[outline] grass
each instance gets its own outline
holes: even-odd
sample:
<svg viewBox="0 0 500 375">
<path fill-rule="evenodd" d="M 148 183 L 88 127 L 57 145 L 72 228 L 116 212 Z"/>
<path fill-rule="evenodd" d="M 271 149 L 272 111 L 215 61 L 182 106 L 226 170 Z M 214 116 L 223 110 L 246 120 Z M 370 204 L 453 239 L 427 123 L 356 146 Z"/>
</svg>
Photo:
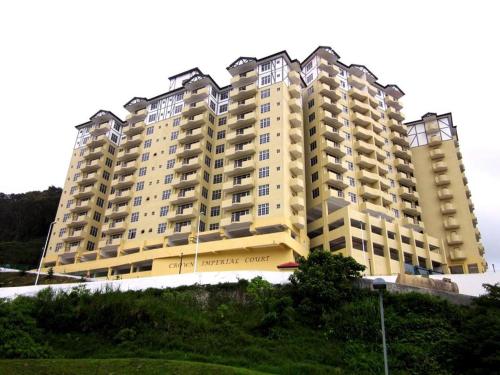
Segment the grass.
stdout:
<svg viewBox="0 0 500 375">
<path fill-rule="evenodd" d="M 5 375 L 15 375 L 19 374 L 28 375 L 78 375 L 91 374 L 95 375 L 128 374 L 155 375 L 171 374 L 196 375 L 200 374 L 235 375 L 262 375 L 266 373 L 249 370 L 235 367 L 186 361 L 153 359 L 132 358 L 128 359 L 54 359 L 32 360 L 0 360 L 0 374 Z"/>
<path fill-rule="evenodd" d="M 34 285 L 36 277 L 36 274 L 17 272 L 0 272 L 0 287 L 13 287 Z M 66 283 L 78 283 L 81 281 L 77 278 L 70 278 L 58 276 L 54 276 L 50 278 L 46 275 L 41 274 L 39 279 L 38 284 L 43 285 L 55 284 Z"/>
</svg>

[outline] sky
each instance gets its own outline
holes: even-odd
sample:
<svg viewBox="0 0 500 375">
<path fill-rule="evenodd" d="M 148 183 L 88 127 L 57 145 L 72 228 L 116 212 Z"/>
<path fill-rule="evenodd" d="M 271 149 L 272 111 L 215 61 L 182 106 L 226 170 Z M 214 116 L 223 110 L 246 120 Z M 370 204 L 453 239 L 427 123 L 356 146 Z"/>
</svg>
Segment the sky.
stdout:
<svg viewBox="0 0 500 375">
<path fill-rule="evenodd" d="M 123 118 L 126 112 L 122 105 L 135 96 L 153 97 L 168 90 L 168 77 L 196 66 L 211 76 L 221 85 L 228 85 L 230 76 L 225 68 L 239 56 L 261 57 L 286 49 L 292 58 L 302 60 L 319 45 L 331 46 L 346 64 L 364 64 L 378 77 L 381 84 L 396 83 L 406 94 L 402 100 L 407 121 L 418 119 L 427 112 L 451 113 L 458 130 L 465 167 L 489 262 L 500 271 L 499 191 L 500 183 L 500 141 L 494 132 L 499 125 L 498 117 L 494 116 L 498 108 L 500 76 L 496 71 L 500 66 L 499 23 L 500 6 L 494 1 L 333 1 L 191 1 L 34 1 L 18 0 L 0 4 L 0 128 L 0 192 L 11 193 L 43 189 L 50 185 L 63 185 L 76 135 L 75 125 L 82 123 L 100 109 L 108 109 Z"/>
</svg>

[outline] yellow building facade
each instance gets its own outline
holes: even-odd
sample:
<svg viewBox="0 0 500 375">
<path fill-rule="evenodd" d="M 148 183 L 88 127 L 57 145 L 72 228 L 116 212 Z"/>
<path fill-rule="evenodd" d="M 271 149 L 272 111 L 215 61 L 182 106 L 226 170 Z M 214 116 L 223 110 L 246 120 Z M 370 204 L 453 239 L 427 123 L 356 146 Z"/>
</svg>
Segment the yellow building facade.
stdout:
<svg viewBox="0 0 500 375">
<path fill-rule="evenodd" d="M 485 265 L 473 216 L 462 214 L 464 207 L 456 197 L 459 214 L 451 217 L 461 225 L 459 230 L 448 231 L 443 225 L 450 217 L 437 217 L 432 211 L 440 190 L 427 191 L 425 186 L 434 167 L 429 148 L 411 147 L 409 131 L 415 124 L 404 125 L 399 99 L 404 93 L 395 85 L 382 86 L 368 69 L 359 65 L 345 66 L 331 48 L 319 47 L 303 62 L 292 60 L 285 51 L 262 58 L 239 57 L 227 68 L 231 76 L 230 85 L 221 87 L 208 75 L 195 68 L 169 78 L 169 91 L 152 98 L 135 97 L 124 105 L 129 113 L 125 121 L 108 111 L 99 111 L 86 122 L 77 126 L 78 133 L 61 199 L 44 261 L 44 268 L 53 267 L 53 271 L 100 278 L 122 278 L 193 272 L 236 270 L 276 270 L 319 247 L 351 255 L 367 267 L 366 274 L 389 274 L 414 271 L 414 267 L 441 272 L 476 272 L 484 271 Z M 456 178 L 463 180 L 456 148 L 444 149 L 446 157 L 439 161 L 447 163 L 455 194 L 459 194 Z M 465 183 L 459 190 L 468 195 Z M 419 188 L 419 177 L 425 182 Z"/>
</svg>

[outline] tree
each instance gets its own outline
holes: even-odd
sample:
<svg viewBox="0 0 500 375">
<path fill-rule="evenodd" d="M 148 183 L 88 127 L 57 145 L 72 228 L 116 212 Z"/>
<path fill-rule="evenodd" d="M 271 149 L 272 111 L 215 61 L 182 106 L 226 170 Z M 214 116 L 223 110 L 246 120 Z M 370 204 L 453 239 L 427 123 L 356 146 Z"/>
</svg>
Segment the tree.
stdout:
<svg viewBox="0 0 500 375">
<path fill-rule="evenodd" d="M 365 268 L 363 265 L 359 264 L 351 257 L 345 257 L 341 255 L 333 255 L 329 252 L 321 250 L 316 250 L 311 252 L 307 259 L 303 258 L 299 258 L 299 267 L 290 278 L 291 283 L 294 289 L 296 298 L 301 305 L 313 315 L 320 314 L 333 308 L 341 302 L 351 300 L 353 295 L 356 281 L 361 278 L 361 273 Z"/>
</svg>

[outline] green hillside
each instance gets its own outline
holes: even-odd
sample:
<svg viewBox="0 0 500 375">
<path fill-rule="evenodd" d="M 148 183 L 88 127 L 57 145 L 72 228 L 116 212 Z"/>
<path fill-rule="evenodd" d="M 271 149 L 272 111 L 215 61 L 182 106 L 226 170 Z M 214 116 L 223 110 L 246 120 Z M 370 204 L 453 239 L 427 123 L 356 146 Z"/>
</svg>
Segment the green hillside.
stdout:
<svg viewBox="0 0 500 375">
<path fill-rule="evenodd" d="M 195 286 L 172 289 L 153 289 L 137 292 L 110 291 L 91 294 L 81 287 L 68 293 L 56 294 L 49 289 L 32 298 L 25 297 L 10 301 L 0 301 L 0 359 L 0 373 L 110 374 L 137 373 L 149 374 L 166 373 L 241 373 L 242 369 L 277 374 L 382 374 L 383 367 L 377 293 L 357 288 L 356 282 L 363 267 L 351 259 L 316 250 L 307 260 L 301 260 L 299 269 L 288 285 L 272 286 L 262 279 L 212 286 Z M 384 295 L 390 374 L 497 374 L 500 367 L 500 286 L 491 286 L 489 295 L 478 299 L 470 306 L 453 305 L 444 300 L 421 294 L 388 294 Z M 230 366 L 222 368 L 210 366 L 204 369 L 203 364 Z"/>
</svg>

